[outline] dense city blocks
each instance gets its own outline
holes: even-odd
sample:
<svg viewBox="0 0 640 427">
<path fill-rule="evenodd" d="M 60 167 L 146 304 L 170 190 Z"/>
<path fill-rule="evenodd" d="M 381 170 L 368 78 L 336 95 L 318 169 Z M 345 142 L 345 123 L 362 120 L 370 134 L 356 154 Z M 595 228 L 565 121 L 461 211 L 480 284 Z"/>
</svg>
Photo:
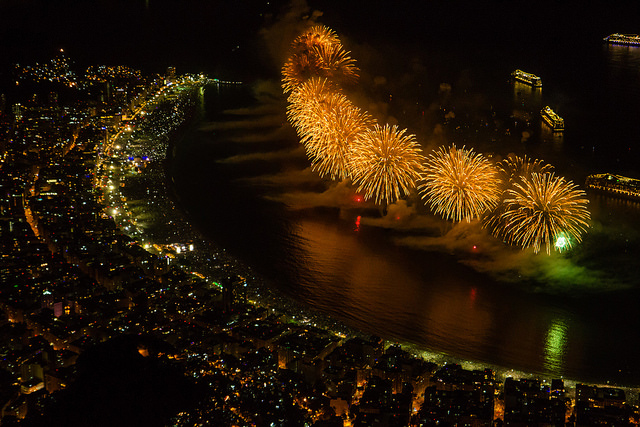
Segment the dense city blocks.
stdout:
<svg viewBox="0 0 640 427">
<path fill-rule="evenodd" d="M 17 68 L 19 78 L 53 85 L 46 97 L 35 95 L 26 104 L 4 105 L 1 112 L 0 221 L 3 266 L 0 275 L 1 411 L 2 425 L 43 425 L 49 420 L 67 425 L 125 425 L 135 421 L 150 425 L 311 425 L 315 426 L 548 425 L 589 425 L 606 422 L 625 426 L 637 417 L 637 407 L 628 402 L 622 389 L 580 385 L 566 390 L 564 382 L 498 375 L 490 369 L 466 369 L 456 363 L 436 364 L 377 337 L 355 334 L 350 336 L 298 319 L 248 297 L 246 274 L 221 252 L 200 263 L 194 246 L 203 245 L 179 216 L 165 188 L 163 162 L 170 142 L 190 120 L 197 97 L 208 87 L 236 83 L 215 81 L 201 75 L 176 75 L 173 68 L 164 76 L 144 76 L 125 67 L 91 67 L 83 79 L 70 72 L 68 64 L 59 58 L 50 66 Z M 146 409 L 126 405 L 126 398 L 138 399 Z M 72 88 L 64 101 L 53 88 Z M 117 414 L 110 410 L 116 404 L 122 409 Z M 133 396 L 126 390 L 139 387 Z"/>
</svg>

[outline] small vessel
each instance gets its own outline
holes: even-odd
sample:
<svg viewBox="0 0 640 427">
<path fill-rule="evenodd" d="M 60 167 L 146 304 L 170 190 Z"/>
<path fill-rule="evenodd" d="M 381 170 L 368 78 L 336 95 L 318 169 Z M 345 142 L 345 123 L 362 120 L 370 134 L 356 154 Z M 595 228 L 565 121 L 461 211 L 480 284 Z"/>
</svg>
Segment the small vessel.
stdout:
<svg viewBox="0 0 640 427">
<path fill-rule="evenodd" d="M 547 105 L 540 113 L 542 118 L 547 125 L 551 128 L 553 132 L 560 132 L 564 130 L 564 119 L 556 113 Z"/>
<path fill-rule="evenodd" d="M 533 74 L 522 71 L 522 70 L 517 69 L 511 73 L 512 77 L 516 80 L 532 86 L 537 88 L 542 87 L 542 83 L 541 78 Z"/>
<path fill-rule="evenodd" d="M 614 33 L 604 38 L 603 41 L 612 44 L 616 44 L 636 46 L 640 46 L 640 35 L 630 34 L 624 34 Z"/>
<path fill-rule="evenodd" d="M 607 173 L 587 176 L 585 185 L 587 189 L 595 190 L 619 197 L 640 200 L 640 179 L 636 179 Z"/>
</svg>

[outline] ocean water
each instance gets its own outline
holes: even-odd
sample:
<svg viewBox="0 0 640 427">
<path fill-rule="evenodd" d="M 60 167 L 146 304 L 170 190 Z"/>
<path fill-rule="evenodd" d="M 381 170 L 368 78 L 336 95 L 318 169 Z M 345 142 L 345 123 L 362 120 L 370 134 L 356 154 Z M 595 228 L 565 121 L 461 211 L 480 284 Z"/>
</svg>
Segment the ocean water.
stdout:
<svg viewBox="0 0 640 427">
<path fill-rule="evenodd" d="M 453 225 L 432 216 L 415 196 L 386 210 L 355 201 L 355 191 L 347 184 L 322 180 L 312 171 L 284 115 L 286 105 L 273 82 L 256 82 L 250 87 L 208 86 L 202 101 L 203 117 L 173 149 L 172 176 L 177 194 L 190 219 L 205 235 L 254 268 L 275 290 L 314 310 L 336 318 L 363 331 L 453 357 L 554 377 L 640 386 L 640 347 L 634 344 L 640 324 L 637 307 L 640 300 L 639 243 L 640 204 L 590 194 L 591 228 L 574 250 L 550 256 L 510 248 L 490 237 L 477 223 Z M 541 52 L 527 60 L 521 53 L 473 52 L 437 46 L 407 56 L 407 73 L 381 67 L 380 75 L 363 71 L 361 87 L 352 90 L 360 106 L 415 133 L 427 152 L 442 143 L 464 145 L 498 159 L 512 153 L 542 159 L 555 166 L 556 171 L 582 186 L 588 173 L 614 172 L 640 178 L 638 135 L 640 127 L 640 49 L 602 45 L 597 41 L 564 54 L 562 61 L 551 60 Z M 565 120 L 565 132 L 559 137 L 541 126 L 538 111 L 545 105 L 551 105 Z M 508 80 L 514 68 L 534 72 L 544 79 L 541 93 Z M 352 54 L 364 54 L 373 47 L 358 47 Z M 360 67 L 376 67 L 377 61 L 365 61 Z"/>
</svg>

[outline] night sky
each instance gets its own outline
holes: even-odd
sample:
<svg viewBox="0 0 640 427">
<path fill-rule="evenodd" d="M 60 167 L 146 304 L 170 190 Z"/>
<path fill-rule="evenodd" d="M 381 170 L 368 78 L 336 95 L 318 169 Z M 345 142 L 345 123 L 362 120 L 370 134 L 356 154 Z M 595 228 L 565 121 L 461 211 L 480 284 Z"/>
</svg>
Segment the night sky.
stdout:
<svg viewBox="0 0 640 427">
<path fill-rule="evenodd" d="M 0 0 L 0 66 L 23 61 L 28 64 L 47 61 L 62 47 L 82 71 L 89 65 L 127 65 L 144 71 L 162 73 L 170 64 L 185 72 L 206 72 L 224 78 L 234 76 L 245 79 L 274 72 L 274 64 L 266 56 L 259 31 L 281 18 L 289 7 L 322 11 L 324 15 L 317 19 L 345 36 L 351 35 L 360 42 L 401 44 L 408 49 L 417 49 L 425 41 L 438 41 L 453 47 L 477 49 L 507 40 L 519 42 L 525 50 L 529 45 L 544 43 L 575 43 L 591 31 L 595 39 L 611 32 L 640 33 L 638 21 L 640 7 L 637 2 L 607 1 L 588 2 L 572 1 L 506 1 L 488 2 L 466 1 L 351 1 L 347 2 L 323 1 L 264 1 L 252 0 L 230 1 L 190 0 Z"/>
<path fill-rule="evenodd" d="M 173 0 L 100 0 L 96 1 L 2 0 L 0 4 L 0 48 L 2 64 L 21 62 L 28 64 L 48 61 L 61 47 L 76 62 L 80 71 L 93 64 L 126 65 L 148 72 L 164 73 L 167 66 L 176 65 L 179 71 L 227 74 L 246 68 L 247 49 L 253 49 L 247 43 L 253 40 L 269 9 L 265 2 L 252 1 L 226 2 L 199 0 L 185 2 Z"/>
<path fill-rule="evenodd" d="M 175 66 L 178 73 L 201 72 L 223 79 L 250 81 L 260 78 L 278 78 L 279 65 L 277 52 L 270 51 L 265 35 L 289 11 L 299 11 L 300 22 L 304 21 L 305 14 L 315 16 L 317 21 L 329 26 L 337 32 L 365 70 L 380 69 L 368 66 L 374 59 L 366 57 L 367 52 L 377 51 L 376 67 L 388 67 L 384 74 L 398 75 L 408 63 L 401 61 L 393 62 L 391 53 L 409 55 L 428 42 L 472 52 L 482 61 L 484 49 L 496 51 L 495 45 L 504 44 L 504 49 L 528 50 L 540 45 L 563 45 L 568 49 L 583 42 L 584 36 L 596 43 L 611 32 L 640 33 L 640 2 L 599 0 L 585 4 L 581 1 L 457 1 L 453 0 L 413 1 L 348 1 L 278 0 L 269 2 L 254 0 L 221 1 L 205 0 L 0 0 L 0 94 L 10 79 L 11 64 L 20 63 L 24 65 L 48 61 L 62 48 L 76 63 L 75 71 L 81 74 L 89 65 L 125 65 L 150 73 L 164 73 L 168 66 Z M 285 46 L 293 37 L 283 37 L 282 41 Z"/>
</svg>

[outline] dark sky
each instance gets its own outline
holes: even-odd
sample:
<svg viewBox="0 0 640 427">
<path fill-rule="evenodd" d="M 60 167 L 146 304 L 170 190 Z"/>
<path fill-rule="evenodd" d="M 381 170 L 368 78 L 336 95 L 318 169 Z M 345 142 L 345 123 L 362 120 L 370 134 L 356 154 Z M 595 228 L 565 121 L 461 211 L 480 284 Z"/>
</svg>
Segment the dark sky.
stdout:
<svg viewBox="0 0 640 427">
<path fill-rule="evenodd" d="M 149 72 L 163 72 L 169 64 L 177 66 L 179 72 L 206 72 L 223 78 L 238 75 L 243 78 L 264 72 L 273 64 L 268 64 L 258 37 L 259 29 L 281 16 L 290 0 L 247 0 L 225 1 L 203 0 L 0 0 L 0 66 L 17 62 L 30 63 L 47 61 L 62 47 L 81 69 L 94 64 L 127 65 Z M 608 32 L 640 33 L 639 2 L 610 0 L 582 1 L 527 1 L 521 0 L 501 1 L 441 0 L 408 1 L 352 0 L 339 2 L 332 0 L 308 0 L 309 7 L 325 13 L 319 20 L 342 34 L 350 35 L 360 42 L 402 44 L 416 49 L 426 40 L 440 42 L 454 47 L 481 48 L 483 44 L 501 43 L 507 40 L 521 42 L 524 49 L 533 44 L 563 42 L 579 43 L 582 36 L 592 34 L 595 39 Z"/>
<path fill-rule="evenodd" d="M 2 63 L 47 61 L 61 47 L 82 67 L 95 64 L 127 65 L 149 72 L 162 72 L 171 64 L 187 72 L 223 72 L 236 61 L 242 67 L 250 49 L 248 42 L 254 40 L 258 29 L 272 6 L 263 1 L 157 0 L 0 0 L 0 55 Z"/>
</svg>

